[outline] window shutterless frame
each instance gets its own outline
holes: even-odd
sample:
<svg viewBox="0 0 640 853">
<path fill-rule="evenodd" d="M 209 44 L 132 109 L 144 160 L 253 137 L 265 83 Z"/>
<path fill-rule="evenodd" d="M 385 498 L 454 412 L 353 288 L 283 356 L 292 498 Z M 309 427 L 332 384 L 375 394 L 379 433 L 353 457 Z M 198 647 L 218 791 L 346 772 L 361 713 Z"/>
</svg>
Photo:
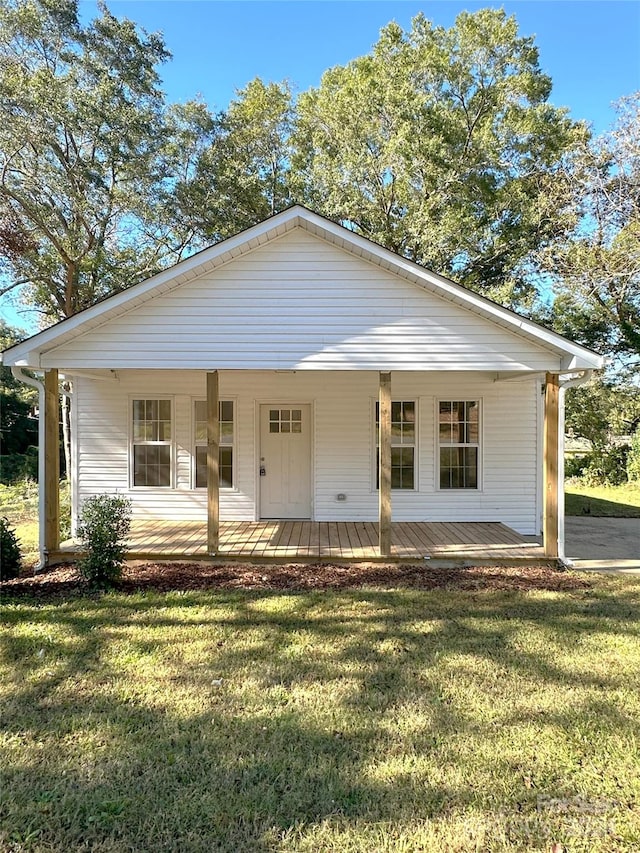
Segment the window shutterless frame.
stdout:
<svg viewBox="0 0 640 853">
<path fill-rule="evenodd" d="M 220 437 L 219 465 L 220 483 L 220 489 L 234 489 L 236 482 L 236 400 L 227 398 L 219 401 Z M 192 463 L 192 489 L 207 489 L 207 432 L 206 399 L 193 399 L 192 404 L 192 440 L 193 444 Z"/>
<path fill-rule="evenodd" d="M 439 398 L 435 404 L 436 466 L 436 486 L 439 491 L 480 491 L 482 487 L 481 479 L 482 421 L 482 399 L 448 399 Z"/>
<path fill-rule="evenodd" d="M 418 491 L 418 399 L 393 400 L 391 405 L 392 429 L 392 451 L 391 487 L 393 491 Z M 373 418 L 373 457 L 372 490 L 377 492 L 379 471 L 378 460 L 379 434 L 379 401 L 372 400 Z"/>
<path fill-rule="evenodd" d="M 158 395 L 151 397 L 136 395 L 129 398 L 128 414 L 129 428 L 129 482 L 131 488 L 155 488 L 170 489 L 175 487 L 175 445 L 174 400 L 173 396 Z"/>
</svg>

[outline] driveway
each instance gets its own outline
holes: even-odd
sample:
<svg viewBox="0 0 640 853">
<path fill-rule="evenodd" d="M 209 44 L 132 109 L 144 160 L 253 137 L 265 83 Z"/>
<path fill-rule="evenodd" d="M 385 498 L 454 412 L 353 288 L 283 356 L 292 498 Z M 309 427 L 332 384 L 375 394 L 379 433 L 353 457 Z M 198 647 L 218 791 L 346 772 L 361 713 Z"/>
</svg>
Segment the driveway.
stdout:
<svg viewBox="0 0 640 853">
<path fill-rule="evenodd" d="M 611 570 L 633 573 L 640 573 L 640 519 L 585 517 L 565 517 L 565 550 L 567 558 L 572 561 L 576 569 Z"/>
</svg>

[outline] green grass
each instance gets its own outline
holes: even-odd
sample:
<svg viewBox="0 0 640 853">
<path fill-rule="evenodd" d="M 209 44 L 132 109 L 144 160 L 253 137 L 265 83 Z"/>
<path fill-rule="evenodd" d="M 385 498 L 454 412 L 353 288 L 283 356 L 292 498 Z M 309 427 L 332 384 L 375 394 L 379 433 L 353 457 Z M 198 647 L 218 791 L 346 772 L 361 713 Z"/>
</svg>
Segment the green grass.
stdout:
<svg viewBox="0 0 640 853">
<path fill-rule="evenodd" d="M 587 589 L 570 592 L 369 590 L 283 594 L 264 591 L 114 594 L 49 602 L 5 598 L 0 689 L 3 711 L 0 849 L 7 851 L 341 851 L 547 851 L 556 842 L 571 851 L 635 851 L 640 849 L 640 668 L 640 579 L 597 577 Z"/>
<path fill-rule="evenodd" d="M 565 485 L 565 510 L 567 515 L 572 516 L 590 515 L 601 517 L 640 518 L 640 484 L 629 484 L 618 486 L 598 486 L 590 487 L 582 485 L 579 481 L 571 480 Z"/>
<path fill-rule="evenodd" d="M 18 538 L 23 560 L 23 564 L 26 568 L 37 565 L 39 558 L 38 484 L 31 480 L 23 480 L 11 485 L 0 484 L 0 516 L 7 517 L 14 529 Z M 71 514 L 70 499 L 70 491 L 67 483 L 62 481 L 60 487 L 61 535 L 63 539 L 70 535 L 70 518 Z"/>
<path fill-rule="evenodd" d="M 39 559 L 38 489 L 36 481 L 23 480 L 13 485 L 0 484 L 0 516 L 6 517 L 14 528 L 19 541 L 24 566 L 29 567 L 35 565 Z"/>
</svg>

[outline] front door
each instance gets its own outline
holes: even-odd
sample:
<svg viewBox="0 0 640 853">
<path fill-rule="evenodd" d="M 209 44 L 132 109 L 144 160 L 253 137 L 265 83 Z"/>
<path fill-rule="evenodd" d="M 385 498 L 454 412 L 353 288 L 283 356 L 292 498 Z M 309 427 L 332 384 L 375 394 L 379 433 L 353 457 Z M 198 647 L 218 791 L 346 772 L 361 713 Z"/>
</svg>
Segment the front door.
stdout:
<svg viewBox="0 0 640 853">
<path fill-rule="evenodd" d="M 307 519 L 311 518 L 311 428 L 310 405 L 270 405 L 260 406 L 260 517 L 283 519 L 292 518 Z"/>
</svg>

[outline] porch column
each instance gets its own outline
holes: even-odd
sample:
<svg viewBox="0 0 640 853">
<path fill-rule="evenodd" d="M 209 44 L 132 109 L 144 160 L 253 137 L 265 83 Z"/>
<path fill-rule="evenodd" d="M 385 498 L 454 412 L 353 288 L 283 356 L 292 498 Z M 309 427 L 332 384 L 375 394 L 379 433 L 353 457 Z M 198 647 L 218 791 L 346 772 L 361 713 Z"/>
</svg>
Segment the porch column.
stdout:
<svg viewBox="0 0 640 853">
<path fill-rule="evenodd" d="M 216 555 L 219 545 L 219 405 L 219 390 L 218 371 L 207 372 L 207 509 L 208 525 L 207 548 L 209 555 Z"/>
<path fill-rule="evenodd" d="M 58 369 L 51 369 L 44 372 L 44 411 L 40 415 L 44 420 L 44 480 L 42 490 L 44 505 L 44 537 L 43 541 L 45 553 L 59 550 L 60 537 L 59 483 L 60 477 L 59 444 L 59 402 Z"/>
<path fill-rule="evenodd" d="M 390 556 L 391 552 L 391 414 L 391 373 L 380 373 L 379 378 L 379 551 L 381 556 Z"/>
<path fill-rule="evenodd" d="M 560 530 L 559 517 L 563 508 L 559 507 L 559 471 L 560 467 L 559 452 L 559 436 L 560 422 L 559 413 L 560 383 L 558 375 L 546 373 L 545 385 L 544 425 L 543 438 L 543 482 L 544 486 L 543 505 L 543 541 L 545 556 L 556 559 L 559 555 L 559 534 Z"/>
</svg>

